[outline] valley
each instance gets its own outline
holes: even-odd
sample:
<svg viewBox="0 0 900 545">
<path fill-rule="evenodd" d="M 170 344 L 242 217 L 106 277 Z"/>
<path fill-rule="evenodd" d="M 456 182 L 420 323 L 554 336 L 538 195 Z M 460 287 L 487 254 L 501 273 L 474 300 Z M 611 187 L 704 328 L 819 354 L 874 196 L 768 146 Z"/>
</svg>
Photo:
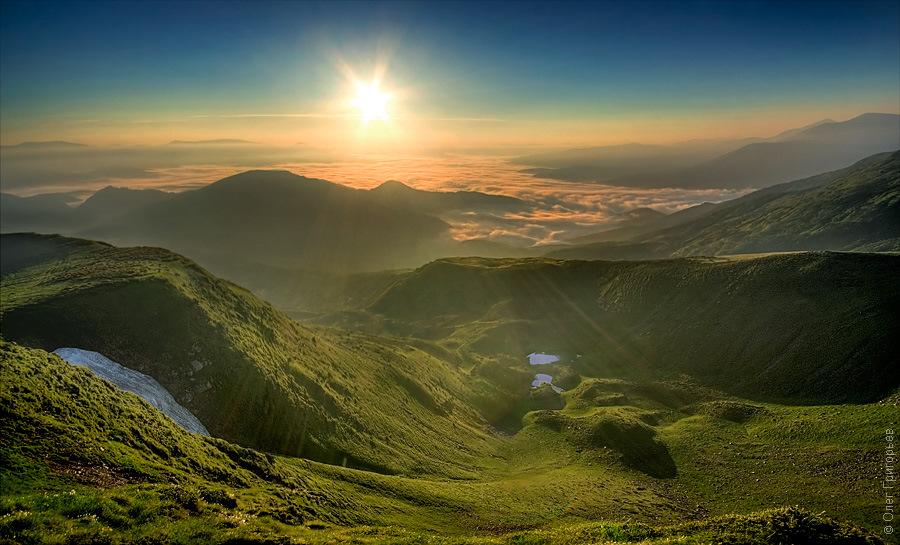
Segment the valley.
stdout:
<svg viewBox="0 0 900 545">
<path fill-rule="evenodd" d="M 448 258 L 417 269 L 357 277 L 331 300 L 345 303 L 310 313 L 302 326 L 249 292 L 164 249 L 126 248 L 60 236 L 2 235 L 2 288 L 4 440 L 2 537 L 24 542 L 77 534 L 89 542 L 113 534 L 119 542 L 193 541 L 268 543 L 385 542 L 486 543 L 620 541 L 704 543 L 713 538 L 765 544 L 776 527 L 795 542 L 879 543 L 877 517 L 883 436 L 878 432 L 897 421 L 898 366 L 883 324 L 896 321 L 900 293 L 894 279 L 898 256 L 882 254 L 805 253 L 635 262 L 588 262 L 529 259 Z M 65 345 L 92 350 L 156 379 L 209 429 L 212 438 L 187 433 L 144 402 L 47 353 Z M 553 383 L 534 384 L 536 373 L 550 375 Z"/>
</svg>

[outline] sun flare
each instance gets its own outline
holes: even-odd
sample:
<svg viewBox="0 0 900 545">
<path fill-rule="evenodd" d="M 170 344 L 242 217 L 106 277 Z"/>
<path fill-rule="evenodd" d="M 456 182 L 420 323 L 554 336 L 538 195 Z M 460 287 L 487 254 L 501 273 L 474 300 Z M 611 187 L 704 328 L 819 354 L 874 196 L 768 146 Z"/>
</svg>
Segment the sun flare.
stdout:
<svg viewBox="0 0 900 545">
<path fill-rule="evenodd" d="M 372 120 L 387 120 L 386 104 L 391 98 L 390 94 L 381 93 L 378 88 L 378 82 L 374 81 L 369 85 L 365 85 L 361 83 L 357 83 L 357 95 L 355 99 L 351 101 L 351 105 L 359 109 L 361 117 L 364 122 L 368 122 Z"/>
</svg>

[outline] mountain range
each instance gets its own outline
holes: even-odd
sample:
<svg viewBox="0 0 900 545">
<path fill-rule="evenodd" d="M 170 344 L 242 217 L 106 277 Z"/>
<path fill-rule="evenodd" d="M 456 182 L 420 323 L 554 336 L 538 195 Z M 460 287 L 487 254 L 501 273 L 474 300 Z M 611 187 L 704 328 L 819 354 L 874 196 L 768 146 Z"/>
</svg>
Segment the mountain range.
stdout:
<svg viewBox="0 0 900 545">
<path fill-rule="evenodd" d="M 651 146 L 631 145 L 581 149 L 521 157 L 515 160 L 517 164 L 539 167 L 527 171 L 538 177 L 569 181 L 595 181 L 614 186 L 657 188 L 673 187 L 684 188 L 761 188 L 838 169 L 874 154 L 900 149 L 900 115 L 869 113 L 843 122 L 825 121 L 800 129 L 787 131 L 773 138 L 754 141 L 738 141 L 731 144 L 735 149 L 711 158 L 709 152 L 687 144 L 679 146 Z"/>
<path fill-rule="evenodd" d="M 601 233 L 584 241 L 601 239 L 603 241 L 552 250 L 546 256 L 567 259 L 641 259 L 697 255 L 721 255 L 784 251 L 838 250 L 845 251 L 900 251 L 900 151 L 873 156 L 844 169 L 760 190 L 730 201 L 693 207 L 649 222 L 638 228 Z"/>
<path fill-rule="evenodd" d="M 198 189 L 175 194 L 160 191 L 105 187 L 73 209 L 62 195 L 41 195 L 25 198 L 2 193 L 0 227 L 4 232 L 31 231 L 76 234 L 119 244 L 164 246 L 185 253 L 211 267 L 225 270 L 235 265 L 233 255 L 240 252 L 242 260 L 264 267 L 296 268 L 342 272 L 414 266 L 442 256 L 464 254 L 475 242 L 460 244 L 451 238 L 448 226 L 435 215 L 453 210 L 509 212 L 529 210 L 533 205 L 512 197 L 474 192 L 433 192 L 417 190 L 398 182 L 387 182 L 367 192 L 282 171 L 248 171 Z M 504 254 L 510 248 L 494 243 L 494 252 Z"/>
<path fill-rule="evenodd" d="M 240 261 L 228 260 L 229 248 L 239 248 L 215 238 L 215 232 L 182 236 L 193 244 L 184 252 L 201 260 L 206 267 L 252 290 L 297 318 L 328 311 L 342 297 L 351 308 L 363 301 L 371 302 L 369 288 L 385 289 L 396 274 L 378 274 L 375 265 L 394 259 L 392 268 L 416 266 L 436 256 L 533 257 L 542 256 L 558 259 L 652 259 L 794 251 L 899 251 L 898 181 L 900 177 L 900 152 L 875 155 L 846 168 L 797 181 L 776 185 L 718 204 L 706 203 L 668 215 L 640 208 L 618 216 L 617 228 L 571 240 L 571 244 L 528 248 L 516 248 L 486 240 L 452 241 L 440 225 L 435 238 L 420 241 L 424 252 L 412 257 L 408 248 L 395 248 L 395 255 L 384 249 L 384 228 L 378 225 L 368 229 L 370 250 L 381 254 L 371 259 L 371 267 L 348 263 L 340 270 L 329 261 L 302 263 L 272 259 L 264 245 L 240 253 Z M 374 192 L 384 214 L 403 214 L 411 198 L 435 209 L 446 210 L 456 206 L 492 206 L 496 208 L 524 206 L 523 202 L 495 196 L 424 192 L 395 185 L 391 192 L 403 195 L 401 199 L 386 199 L 382 191 L 354 191 L 334 186 L 340 195 L 358 199 L 364 207 L 370 194 Z M 335 251 L 351 252 L 353 240 L 327 233 L 323 236 Z M 260 172 L 236 181 L 281 176 L 303 188 L 304 179 L 286 174 Z M 244 230 L 257 236 L 280 237 L 274 228 L 268 231 L 245 221 Z M 149 237 L 131 242 L 175 244 L 180 232 L 174 229 L 171 238 Z M 280 219 L 286 225 L 304 225 L 300 220 L 286 216 Z M 107 230 L 107 240 L 116 241 L 113 233 L 124 232 L 123 226 Z M 120 216 L 127 225 L 140 216 L 133 214 Z M 198 212 L 183 212 L 183 216 L 204 217 Z M 346 259 L 366 255 L 360 251 Z M 235 226 L 241 215 L 235 212 Z M 422 216 L 438 223 L 434 216 Z M 422 233 L 406 233 L 414 238 Z M 317 182 L 325 188 L 332 184 Z M 168 205 L 158 204 L 161 211 Z"/>
<path fill-rule="evenodd" d="M 433 258 L 436 247 L 449 240 L 448 226 L 437 218 L 411 210 L 400 210 L 373 203 L 362 192 L 321 180 L 304 178 L 284 171 L 252 171 L 227 178 L 194 191 L 179 193 L 163 202 L 147 206 L 125 217 L 121 217 L 83 234 L 117 243 L 158 245 L 193 256 L 204 263 L 231 261 L 237 253 L 244 260 L 263 264 L 336 270 L 375 270 L 412 264 Z"/>
<path fill-rule="evenodd" d="M 255 278 L 237 275 L 235 256 L 262 269 L 342 273 L 416 267 L 443 256 L 523 257 L 543 255 L 570 258 L 632 259 L 798 250 L 897 250 L 896 193 L 896 156 L 873 155 L 870 161 L 887 161 L 886 165 L 869 167 L 862 155 L 877 150 L 894 151 L 900 146 L 900 115 L 866 114 L 845 122 L 826 121 L 753 143 L 735 142 L 737 148 L 713 159 L 674 170 L 662 166 L 653 173 L 654 186 L 706 187 L 702 180 L 728 180 L 708 187 L 766 187 L 739 198 L 717 204 L 702 204 L 666 216 L 648 209 L 624 212 L 639 216 L 610 215 L 605 231 L 579 236 L 549 246 L 513 247 L 489 236 L 460 241 L 448 222 L 496 222 L 493 231 L 502 233 L 508 217 L 526 218 L 549 206 L 508 196 L 465 191 L 435 192 L 418 190 L 392 180 L 366 192 L 281 171 L 248 171 L 193 190 L 178 193 L 106 187 L 74 207 L 66 194 L 45 194 L 24 198 L 5 193 L 0 196 L 0 232 L 34 231 L 92 238 L 117 244 L 163 246 L 191 257 L 215 272 L 256 288 Z M 640 175 L 634 168 L 656 164 L 654 157 L 668 157 L 675 161 L 695 161 L 697 149 L 710 149 L 709 144 L 688 144 L 672 147 L 630 145 L 569 151 L 519 159 L 549 166 L 584 160 L 591 168 L 613 169 L 625 174 L 607 183 L 634 185 L 625 178 Z M 79 154 L 85 146 L 70 146 L 63 143 L 34 143 L 12 147 L 29 156 L 61 150 Z M 167 148 L 229 149 L 260 145 L 248 142 L 215 141 L 211 142 L 172 142 Z M 693 180 L 687 184 L 663 182 L 678 174 Z M 797 180 L 803 172 L 815 175 Z"/>
<path fill-rule="evenodd" d="M 641 209 L 619 215 L 617 228 L 569 240 L 570 244 L 519 249 L 483 238 L 461 242 L 452 239 L 449 226 L 435 215 L 453 211 L 499 214 L 527 211 L 534 204 L 507 196 L 468 192 L 427 192 L 390 181 L 368 192 L 280 171 L 249 171 L 193 191 L 171 194 L 158 191 L 106 187 L 73 209 L 63 195 L 42 195 L 26 198 L 2 194 L 2 231 L 38 231 L 77 234 L 118 244 L 165 246 L 190 256 L 219 273 L 256 288 L 256 278 L 237 272 L 244 268 L 232 258 L 240 254 L 240 262 L 255 265 L 258 271 L 317 271 L 344 273 L 413 267 L 444 256 L 520 257 L 542 255 L 560 258 L 597 259 L 630 259 L 808 250 L 898 250 L 898 153 L 876 155 L 843 169 L 763 189 L 724 203 L 699 205 L 668 215 Z"/>
</svg>

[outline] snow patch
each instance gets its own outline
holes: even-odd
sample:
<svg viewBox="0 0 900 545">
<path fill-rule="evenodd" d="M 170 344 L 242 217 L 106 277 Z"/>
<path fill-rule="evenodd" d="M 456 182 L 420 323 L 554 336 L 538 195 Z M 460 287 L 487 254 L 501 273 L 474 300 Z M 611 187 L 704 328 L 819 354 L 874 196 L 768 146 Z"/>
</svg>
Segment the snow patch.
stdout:
<svg viewBox="0 0 900 545">
<path fill-rule="evenodd" d="M 100 353 L 73 348 L 60 348 L 53 352 L 71 364 L 86 367 L 99 377 L 111 382 L 121 390 L 134 393 L 171 418 L 174 422 L 187 431 L 209 436 L 209 432 L 197 418 L 184 407 L 177 403 L 170 393 L 152 377 L 123 366 L 107 358 Z"/>
</svg>

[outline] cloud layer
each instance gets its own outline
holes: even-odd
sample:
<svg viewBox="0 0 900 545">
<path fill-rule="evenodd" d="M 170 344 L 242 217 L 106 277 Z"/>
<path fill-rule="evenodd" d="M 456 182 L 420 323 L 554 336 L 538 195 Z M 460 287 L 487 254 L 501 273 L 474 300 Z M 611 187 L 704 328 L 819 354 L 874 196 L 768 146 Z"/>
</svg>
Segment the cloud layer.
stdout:
<svg viewBox="0 0 900 545">
<path fill-rule="evenodd" d="M 23 196 L 45 193 L 66 193 L 81 199 L 108 185 L 138 189 L 158 189 L 175 192 L 198 188 L 233 174 L 253 168 L 285 169 L 304 176 L 323 179 L 358 189 L 371 189 L 389 180 L 396 180 L 414 188 L 427 191 L 472 191 L 516 197 L 530 204 L 524 211 L 482 210 L 456 210 L 442 214 L 442 219 L 451 225 L 454 238 L 461 240 L 479 238 L 519 246 L 550 244 L 615 227 L 621 213 L 638 208 L 649 208 L 668 213 L 704 202 L 718 202 L 739 196 L 743 192 L 724 190 L 641 189 L 580 182 L 563 182 L 535 178 L 503 157 L 454 155 L 426 157 L 414 156 L 355 155 L 340 158 L 330 157 L 306 147 L 274 148 L 249 143 L 216 142 L 195 144 L 183 143 L 157 147 L 104 149 L 66 145 L 3 148 L 1 182 L 3 191 Z"/>
<path fill-rule="evenodd" d="M 486 238 L 515 245 L 549 244 L 615 227 L 621 213 L 638 208 L 650 208 L 666 214 L 705 202 L 719 202 L 737 197 L 747 191 L 716 190 L 650 189 L 618 187 L 592 183 L 564 182 L 535 178 L 504 158 L 492 157 L 454 156 L 448 157 L 361 157 L 336 163 L 280 165 L 298 174 L 327 180 L 362 189 L 370 189 L 388 180 L 396 180 L 417 189 L 432 191 L 474 191 L 511 196 L 527 201 L 534 206 L 530 211 L 514 213 L 455 211 L 441 217 L 453 227 L 456 239 Z"/>
</svg>

